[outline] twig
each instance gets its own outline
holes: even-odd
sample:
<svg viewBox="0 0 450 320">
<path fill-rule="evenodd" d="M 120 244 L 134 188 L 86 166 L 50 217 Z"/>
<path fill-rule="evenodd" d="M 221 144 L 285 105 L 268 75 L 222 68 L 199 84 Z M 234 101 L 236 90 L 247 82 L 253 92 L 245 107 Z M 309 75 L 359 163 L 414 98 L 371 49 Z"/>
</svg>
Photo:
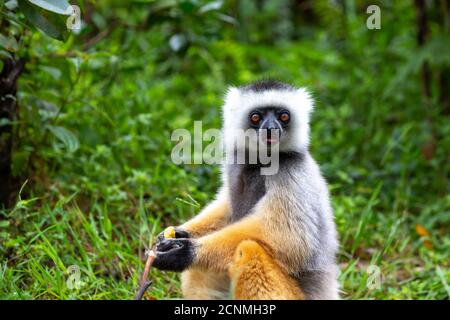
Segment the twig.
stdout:
<svg viewBox="0 0 450 320">
<path fill-rule="evenodd" d="M 104 30 L 97 34 L 92 38 L 88 39 L 82 46 L 82 51 L 86 51 L 88 50 L 109 35 L 119 24 L 119 22 L 115 20 L 113 20 L 111 24 Z"/>
<path fill-rule="evenodd" d="M 135 300 L 141 300 L 146 291 L 152 282 L 148 280 L 148 277 L 150 269 L 156 256 L 155 251 L 156 253 L 156 246 L 155 246 L 148 252 L 147 256 L 147 260 L 145 265 L 143 274 L 140 281 L 140 285 L 137 293 L 135 297 Z"/>
</svg>

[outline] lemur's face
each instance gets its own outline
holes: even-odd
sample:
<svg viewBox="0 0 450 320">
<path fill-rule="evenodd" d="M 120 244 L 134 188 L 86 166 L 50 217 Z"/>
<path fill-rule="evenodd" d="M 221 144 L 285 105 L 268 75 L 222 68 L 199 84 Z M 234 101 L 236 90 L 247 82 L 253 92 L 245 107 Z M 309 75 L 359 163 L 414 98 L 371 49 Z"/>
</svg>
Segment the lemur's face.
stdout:
<svg viewBox="0 0 450 320">
<path fill-rule="evenodd" d="M 313 108 L 313 101 L 309 93 L 303 88 L 297 88 L 283 84 L 269 81 L 239 88 L 231 87 L 227 94 L 223 108 L 224 122 L 223 131 L 225 147 L 229 151 L 239 149 L 245 149 L 257 151 L 261 145 L 270 145 L 272 150 L 283 152 L 301 152 L 307 149 L 309 141 L 309 115 Z"/>
<path fill-rule="evenodd" d="M 266 107 L 256 108 L 250 111 L 248 115 L 248 127 L 257 130 L 259 140 L 268 145 L 273 145 L 281 143 L 288 135 L 289 125 L 291 118 L 290 112 L 286 108 L 269 106 L 271 107 Z"/>
</svg>

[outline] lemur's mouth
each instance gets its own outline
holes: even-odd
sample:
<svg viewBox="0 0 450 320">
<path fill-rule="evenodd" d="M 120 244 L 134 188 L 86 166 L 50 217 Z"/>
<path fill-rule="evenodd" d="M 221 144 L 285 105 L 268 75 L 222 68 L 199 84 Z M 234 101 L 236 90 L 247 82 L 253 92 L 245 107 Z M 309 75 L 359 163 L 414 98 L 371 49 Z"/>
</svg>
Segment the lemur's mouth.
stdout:
<svg viewBox="0 0 450 320">
<path fill-rule="evenodd" d="M 268 145 L 273 145 L 279 143 L 280 137 L 280 131 L 270 132 L 274 130 L 264 130 L 260 132 L 260 137 L 262 141 L 262 142 Z"/>
<path fill-rule="evenodd" d="M 261 138 L 262 142 L 268 145 L 274 145 L 278 143 L 279 143 L 279 137 L 275 136 L 268 136 L 262 135 Z"/>
</svg>

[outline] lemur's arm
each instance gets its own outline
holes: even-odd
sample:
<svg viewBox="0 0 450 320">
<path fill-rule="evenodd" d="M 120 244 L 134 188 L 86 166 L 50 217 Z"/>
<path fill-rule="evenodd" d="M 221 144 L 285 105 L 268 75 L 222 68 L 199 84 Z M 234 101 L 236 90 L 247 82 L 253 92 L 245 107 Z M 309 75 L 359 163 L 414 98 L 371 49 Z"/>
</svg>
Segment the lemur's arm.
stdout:
<svg viewBox="0 0 450 320">
<path fill-rule="evenodd" d="M 197 238 L 222 228 L 227 224 L 230 211 L 230 207 L 227 201 L 221 199 L 217 199 L 212 202 L 200 212 L 200 213 L 190 220 L 182 224 L 179 228 L 188 232 L 191 237 Z"/>
<path fill-rule="evenodd" d="M 253 240 L 263 245 L 267 245 L 268 241 L 264 236 L 265 234 L 261 218 L 256 216 L 249 216 L 216 232 L 209 234 L 198 239 L 194 243 L 194 258 L 192 262 L 192 266 L 197 266 L 219 272 L 227 271 L 229 266 L 233 260 L 236 249 L 243 240 Z"/>
<path fill-rule="evenodd" d="M 263 246 L 272 257 L 276 257 L 285 271 L 289 273 L 295 272 L 302 261 L 309 256 L 309 239 L 313 239 L 308 229 L 298 223 L 292 218 L 300 208 L 294 199 L 288 199 L 281 197 L 276 193 L 271 193 L 265 195 L 255 207 L 254 212 L 239 221 L 226 226 L 221 229 L 195 239 L 163 239 L 157 246 L 157 256 L 154 263 L 155 267 L 163 270 L 182 271 L 188 267 L 195 266 L 218 272 L 227 271 L 231 263 L 237 247 L 243 240 L 253 240 Z"/>
<path fill-rule="evenodd" d="M 196 216 L 178 227 L 179 229 L 187 231 L 190 237 L 197 238 L 223 228 L 228 222 L 230 214 L 230 205 L 223 190 L 218 193 L 217 199 L 212 202 L 208 205 Z"/>
<path fill-rule="evenodd" d="M 191 239 L 187 238 L 181 239 L 174 238 L 164 239 L 157 245 L 157 255 L 154 262 L 155 267 L 163 270 L 182 271 L 188 267 L 193 266 L 197 266 L 220 272 L 227 271 L 230 264 L 232 262 L 234 253 L 239 244 L 244 240 L 253 240 L 263 245 L 268 244 L 264 236 L 262 218 L 252 215 L 237 222 L 227 226 L 220 230 L 211 233 L 197 239 Z"/>
<path fill-rule="evenodd" d="M 205 207 L 199 214 L 183 224 L 175 228 L 175 238 L 197 238 L 217 230 L 223 227 L 228 223 L 231 212 L 231 206 L 228 199 L 228 195 L 225 188 L 223 186 L 218 192 L 215 200 Z M 157 240 L 159 243 L 165 239 L 165 230 L 158 235 Z"/>
</svg>

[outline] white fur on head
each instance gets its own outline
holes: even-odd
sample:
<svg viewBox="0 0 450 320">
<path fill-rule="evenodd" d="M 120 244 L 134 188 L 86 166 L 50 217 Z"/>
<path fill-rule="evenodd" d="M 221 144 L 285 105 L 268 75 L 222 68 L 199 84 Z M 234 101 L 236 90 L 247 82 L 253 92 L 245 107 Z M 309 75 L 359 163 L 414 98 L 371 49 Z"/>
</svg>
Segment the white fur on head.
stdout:
<svg viewBox="0 0 450 320">
<path fill-rule="evenodd" d="M 247 127 L 249 113 L 254 109 L 260 107 L 273 106 L 285 108 L 290 111 L 291 118 L 288 130 L 290 134 L 280 145 L 280 151 L 294 151 L 301 152 L 307 149 L 309 142 L 309 122 L 310 114 L 313 109 L 313 100 L 308 91 L 304 88 L 295 88 L 291 87 L 262 90 L 252 90 L 245 88 L 230 87 L 225 98 L 225 103 L 223 107 L 224 133 L 224 140 L 226 149 L 228 149 L 234 138 L 234 132 Z"/>
</svg>

